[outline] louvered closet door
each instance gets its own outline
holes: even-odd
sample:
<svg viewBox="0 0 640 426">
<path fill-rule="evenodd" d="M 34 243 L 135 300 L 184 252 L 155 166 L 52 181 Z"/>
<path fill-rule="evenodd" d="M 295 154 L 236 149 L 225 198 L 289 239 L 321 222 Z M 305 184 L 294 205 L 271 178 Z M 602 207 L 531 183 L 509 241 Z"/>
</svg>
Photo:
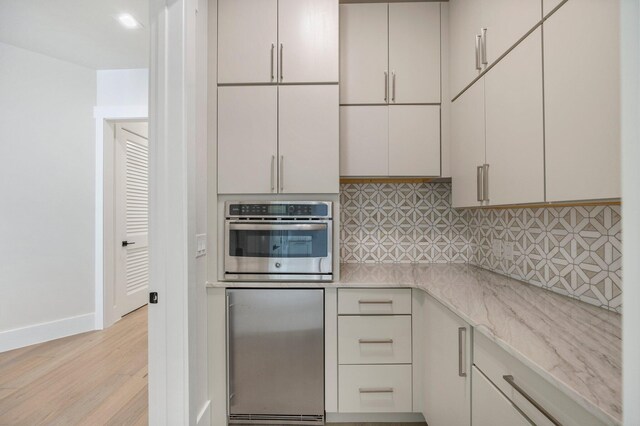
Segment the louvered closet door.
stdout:
<svg viewBox="0 0 640 426">
<path fill-rule="evenodd" d="M 147 301 L 147 293 L 149 278 L 148 219 L 148 168 L 149 152 L 146 123 L 124 123 L 116 128 L 116 212 L 116 238 L 115 242 L 116 258 L 116 278 L 115 293 L 116 312 L 121 316 L 144 305 Z"/>
</svg>

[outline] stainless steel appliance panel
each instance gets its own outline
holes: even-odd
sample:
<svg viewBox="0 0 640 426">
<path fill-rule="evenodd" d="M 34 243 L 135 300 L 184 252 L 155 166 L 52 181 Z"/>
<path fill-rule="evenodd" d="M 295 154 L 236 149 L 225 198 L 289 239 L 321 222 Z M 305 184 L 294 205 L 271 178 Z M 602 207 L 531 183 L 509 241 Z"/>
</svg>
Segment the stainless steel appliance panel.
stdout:
<svg viewBox="0 0 640 426">
<path fill-rule="evenodd" d="M 281 423 L 292 416 L 324 416 L 324 291 L 320 289 L 227 289 L 228 313 L 228 388 L 230 421 L 235 418 L 250 419 L 282 419 Z"/>
</svg>

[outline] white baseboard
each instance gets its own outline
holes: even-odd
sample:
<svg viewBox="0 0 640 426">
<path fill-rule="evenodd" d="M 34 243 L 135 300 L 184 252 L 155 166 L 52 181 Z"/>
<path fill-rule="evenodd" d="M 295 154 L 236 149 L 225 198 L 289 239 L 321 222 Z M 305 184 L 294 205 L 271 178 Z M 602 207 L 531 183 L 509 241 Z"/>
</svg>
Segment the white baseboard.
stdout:
<svg viewBox="0 0 640 426">
<path fill-rule="evenodd" d="M 196 421 L 196 425 L 198 426 L 205 425 L 209 426 L 211 423 L 210 409 L 211 405 L 211 401 L 209 400 L 208 399 L 201 409 Z"/>
<path fill-rule="evenodd" d="M 94 330 L 95 328 L 95 313 L 90 313 L 57 320 L 0 332 L 0 353 L 11 350 L 81 333 Z"/>
</svg>

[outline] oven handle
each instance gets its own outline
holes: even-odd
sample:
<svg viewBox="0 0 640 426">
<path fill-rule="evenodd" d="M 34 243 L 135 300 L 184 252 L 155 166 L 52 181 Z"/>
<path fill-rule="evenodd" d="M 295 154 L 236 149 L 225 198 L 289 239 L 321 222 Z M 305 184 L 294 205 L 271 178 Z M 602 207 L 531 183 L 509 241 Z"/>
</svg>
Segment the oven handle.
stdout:
<svg viewBox="0 0 640 426">
<path fill-rule="evenodd" d="M 311 224 L 303 223 L 285 224 L 263 223 L 253 223 L 241 222 L 243 223 L 230 222 L 228 225 L 230 230 L 299 230 L 303 231 L 326 230 L 329 226 L 325 223 Z"/>
</svg>

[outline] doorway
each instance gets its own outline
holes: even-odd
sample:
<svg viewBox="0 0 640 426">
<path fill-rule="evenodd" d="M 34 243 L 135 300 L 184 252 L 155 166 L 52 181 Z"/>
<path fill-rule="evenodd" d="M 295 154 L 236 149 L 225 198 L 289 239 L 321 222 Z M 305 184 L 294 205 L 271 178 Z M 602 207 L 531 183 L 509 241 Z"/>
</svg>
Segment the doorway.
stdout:
<svg viewBox="0 0 640 426">
<path fill-rule="evenodd" d="M 149 225 L 149 153 L 148 124 L 146 119 L 105 122 L 104 184 L 104 328 L 108 327 L 119 320 L 125 315 L 147 304 L 149 280 L 149 247 L 148 243 Z"/>
</svg>

